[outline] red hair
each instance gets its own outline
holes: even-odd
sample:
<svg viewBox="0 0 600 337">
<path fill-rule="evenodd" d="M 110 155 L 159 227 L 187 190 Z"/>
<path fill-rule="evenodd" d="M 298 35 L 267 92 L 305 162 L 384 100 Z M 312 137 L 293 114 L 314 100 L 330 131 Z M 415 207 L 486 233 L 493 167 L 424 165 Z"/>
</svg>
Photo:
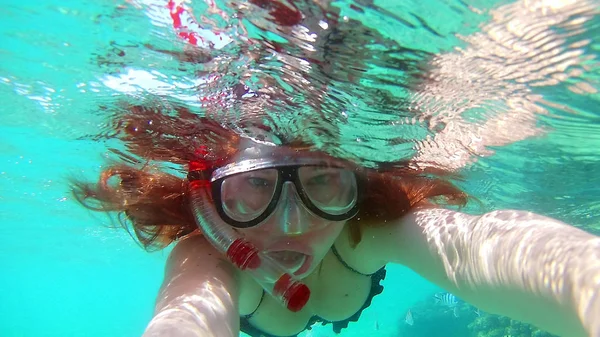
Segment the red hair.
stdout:
<svg viewBox="0 0 600 337">
<path fill-rule="evenodd" d="M 205 161 L 215 163 L 228 160 L 236 153 L 240 137 L 212 120 L 195 115 L 184 108 L 176 108 L 177 116 L 166 116 L 160 111 L 140 106 L 135 106 L 114 125 L 116 137 L 122 140 L 131 154 L 144 160 L 137 160 L 132 156 L 121 154 L 127 161 L 145 165 L 139 168 L 122 164 L 114 166 L 104 171 L 96 184 L 74 182 L 74 195 L 84 206 L 97 211 L 118 212 L 121 225 L 147 250 L 161 249 L 178 239 L 199 230 L 189 207 L 188 180 L 149 166 L 148 162 L 161 161 L 179 165 L 185 171 L 187 163 L 202 156 Z M 418 205 L 427 202 L 464 205 L 467 199 L 467 195 L 442 177 L 434 178 L 396 163 L 397 168 L 383 169 L 362 168 L 357 171 L 365 190 L 358 215 L 349 221 L 353 244 L 359 243 L 362 226 L 374 226 L 399 218 Z M 312 149 L 310 145 L 301 139 L 286 145 L 293 148 Z M 201 154 L 197 149 L 206 149 Z"/>
</svg>

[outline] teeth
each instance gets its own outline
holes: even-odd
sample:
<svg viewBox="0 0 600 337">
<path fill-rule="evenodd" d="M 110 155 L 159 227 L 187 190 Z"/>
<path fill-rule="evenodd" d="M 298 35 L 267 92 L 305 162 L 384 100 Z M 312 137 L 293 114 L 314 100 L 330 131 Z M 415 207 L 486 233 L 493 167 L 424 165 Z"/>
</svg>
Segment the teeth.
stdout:
<svg viewBox="0 0 600 337">
<path fill-rule="evenodd" d="M 290 251 L 278 251 L 274 252 L 269 252 L 269 256 L 276 260 L 279 264 L 292 273 L 299 269 L 302 265 L 306 259 L 306 255 L 298 252 Z"/>
<path fill-rule="evenodd" d="M 286 252 L 282 252 L 282 254 L 280 254 L 280 256 L 283 261 L 292 261 L 298 259 L 301 254 L 299 253 L 287 251 Z"/>
</svg>

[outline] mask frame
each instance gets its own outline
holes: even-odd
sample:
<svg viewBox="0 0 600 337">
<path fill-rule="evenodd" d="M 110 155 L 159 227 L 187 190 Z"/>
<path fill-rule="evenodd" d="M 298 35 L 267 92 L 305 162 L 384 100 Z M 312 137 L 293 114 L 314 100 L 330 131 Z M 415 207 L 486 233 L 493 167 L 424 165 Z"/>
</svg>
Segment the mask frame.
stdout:
<svg viewBox="0 0 600 337">
<path fill-rule="evenodd" d="M 308 161 L 300 160 L 290 163 L 270 163 L 265 160 L 249 160 L 238 163 L 234 166 L 229 165 L 223 168 L 214 171 L 211 178 L 211 187 L 213 200 L 218 214 L 228 224 L 236 228 L 250 228 L 259 225 L 275 212 L 281 197 L 283 187 L 288 181 L 294 184 L 296 190 L 302 202 L 307 209 L 315 215 L 324 219 L 332 221 L 340 221 L 347 220 L 355 216 L 359 210 L 359 199 L 360 195 L 359 180 L 355 173 L 345 167 L 337 165 L 324 165 L 323 160 L 313 161 Z M 250 220 L 244 221 L 237 220 L 229 216 L 225 210 L 222 201 L 222 185 L 225 180 L 235 175 L 241 174 L 265 169 L 273 169 L 277 170 L 277 184 L 268 204 L 262 212 L 257 216 Z M 298 170 L 307 167 L 317 167 L 334 168 L 342 170 L 346 170 L 353 175 L 355 187 L 355 196 L 347 211 L 339 214 L 335 214 L 329 213 L 318 207 L 311 199 L 307 193 L 303 185 Z M 239 168 L 244 166 L 244 170 Z"/>
</svg>

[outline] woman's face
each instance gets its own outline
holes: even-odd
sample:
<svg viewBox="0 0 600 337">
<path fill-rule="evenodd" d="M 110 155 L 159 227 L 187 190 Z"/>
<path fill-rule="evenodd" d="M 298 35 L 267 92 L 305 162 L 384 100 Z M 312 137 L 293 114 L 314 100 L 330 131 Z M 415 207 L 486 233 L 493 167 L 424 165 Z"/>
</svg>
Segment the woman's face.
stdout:
<svg viewBox="0 0 600 337">
<path fill-rule="evenodd" d="M 269 255 L 289 273 L 301 278 L 308 276 L 318 266 L 341 232 L 347 220 L 340 221 L 327 219 L 349 213 L 354 209 L 358 196 L 357 182 L 353 171 L 327 164 L 331 158 L 310 153 L 305 157 L 296 151 L 251 143 L 234 159 L 238 164 L 248 160 L 260 160 L 269 156 L 276 157 L 280 162 L 289 160 L 289 166 L 268 167 L 236 173 L 223 179 L 220 191 L 220 204 L 224 213 L 232 220 L 243 222 L 256 219 L 263 214 L 268 214 L 265 219 L 252 227 L 235 229 L 243 236 L 250 241 L 261 251 Z M 277 205 L 270 210 L 275 199 Z M 309 161 L 303 164 L 299 161 Z"/>
<path fill-rule="evenodd" d="M 275 213 L 259 226 L 238 230 L 261 251 L 266 253 L 281 265 L 290 273 L 301 279 L 311 274 L 320 263 L 339 235 L 346 221 L 331 221 L 320 218 L 306 210 L 302 205 L 295 205 L 298 210 L 286 210 L 290 212 L 305 213 L 288 217 L 282 212 Z M 286 231 L 286 226 L 290 228 L 308 228 L 303 231 L 294 232 Z M 304 224 L 294 223 L 300 221 L 309 222 Z M 298 198 L 294 203 L 301 202 Z"/>
<path fill-rule="evenodd" d="M 265 252 L 289 272 L 300 278 L 309 275 L 322 260 L 340 233 L 346 221 L 334 221 L 325 219 L 311 212 L 301 199 L 294 183 L 290 181 L 285 181 L 273 213 L 257 226 L 237 230 L 248 239 L 261 251 Z M 342 206 L 351 203 L 355 196 L 353 178 L 353 174 L 333 168 L 313 167 L 300 167 L 298 171 L 300 186 L 313 204 L 317 204 L 319 208 L 332 212 L 346 209 Z M 224 198 L 225 208 L 246 214 L 260 214 L 273 196 L 273 187 L 277 182 L 277 170 L 264 170 L 238 175 L 235 180 L 229 181 L 227 185 L 235 189 L 234 191 L 224 191 L 223 195 L 232 195 L 231 199 Z"/>
</svg>

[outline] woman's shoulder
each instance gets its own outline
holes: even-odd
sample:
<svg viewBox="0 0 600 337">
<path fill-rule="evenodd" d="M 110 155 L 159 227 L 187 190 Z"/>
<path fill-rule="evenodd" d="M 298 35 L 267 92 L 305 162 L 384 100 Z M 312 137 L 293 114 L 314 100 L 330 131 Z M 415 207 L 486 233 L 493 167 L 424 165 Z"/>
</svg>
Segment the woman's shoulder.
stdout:
<svg viewBox="0 0 600 337">
<path fill-rule="evenodd" d="M 169 256 L 167 263 L 167 273 L 174 273 L 215 274 L 215 273 L 234 277 L 235 271 L 233 267 L 225 258 L 221 253 L 216 250 L 204 236 L 198 233 L 187 236 L 177 241 Z"/>
<path fill-rule="evenodd" d="M 241 271 L 233 266 L 226 258 L 223 254 L 216 250 L 208 240 L 201 234 L 191 235 L 177 242 L 169 258 L 169 265 L 173 268 L 186 270 L 195 269 L 204 275 L 210 276 L 220 275 L 234 280 L 236 291 L 239 295 L 238 309 L 240 314 L 245 315 L 250 313 L 255 310 L 262 296 L 262 288 L 254 281 L 250 275 Z M 190 267 L 185 267 L 186 263 Z"/>
<path fill-rule="evenodd" d="M 334 245 L 339 259 L 343 260 L 343 262 L 359 272 L 363 274 L 372 274 L 383 267 L 387 262 L 379 257 L 378 248 L 378 243 L 376 239 L 376 236 L 372 229 L 366 226 L 361 229 L 361 240 L 357 243 L 353 242 L 350 226 L 345 226 Z"/>
<path fill-rule="evenodd" d="M 200 232 L 195 232 L 191 234 L 179 239 L 175 244 L 174 248 L 171 252 L 170 257 L 176 258 L 180 256 L 190 257 L 207 256 L 213 256 L 218 259 L 221 255 Z"/>
<path fill-rule="evenodd" d="M 202 304 L 197 304 L 197 299 L 209 296 L 215 296 L 209 301 L 232 301 L 236 307 L 238 288 L 236 284 L 235 270 L 231 264 L 225 262 L 221 256 L 202 235 L 194 235 L 179 239 L 170 253 L 167 263 L 163 283 L 157 299 L 157 310 L 159 311 L 170 305 L 177 305 L 182 301 L 188 301 L 202 308 Z M 219 289 L 213 292 L 208 289 Z"/>
<path fill-rule="evenodd" d="M 401 255 L 403 250 L 402 246 L 406 244 L 414 234 L 413 231 L 418 230 L 419 225 L 416 222 L 415 216 L 419 214 L 422 216 L 428 214 L 435 214 L 444 209 L 431 205 L 423 205 L 412 209 L 397 219 L 383 221 L 383 222 L 361 226 L 360 231 L 360 240 L 357 244 L 353 244 L 350 238 L 349 228 L 345 228 L 344 231 L 336 243 L 342 251 L 346 251 L 349 256 L 354 259 L 358 266 L 362 266 L 373 272 L 390 262 L 397 262 L 399 253 Z"/>
</svg>

